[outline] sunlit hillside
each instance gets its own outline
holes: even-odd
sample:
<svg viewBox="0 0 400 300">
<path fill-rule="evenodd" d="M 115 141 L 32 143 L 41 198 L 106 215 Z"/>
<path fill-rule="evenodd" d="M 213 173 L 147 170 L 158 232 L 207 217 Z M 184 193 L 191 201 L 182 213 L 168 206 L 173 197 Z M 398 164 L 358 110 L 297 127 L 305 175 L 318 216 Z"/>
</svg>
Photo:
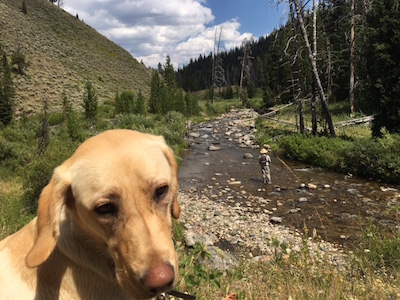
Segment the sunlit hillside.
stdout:
<svg viewBox="0 0 400 300">
<path fill-rule="evenodd" d="M 78 109 L 83 96 L 85 80 L 89 79 L 96 88 L 100 101 L 112 99 L 116 93 L 125 90 L 130 90 L 136 94 L 140 89 L 146 97 L 149 92 L 150 71 L 123 49 L 100 34 L 77 17 L 73 16 L 46 0 L 25 0 L 27 11 L 26 15 L 21 11 L 23 0 L 0 0 L 0 43 L 10 59 L 13 52 L 20 48 L 28 63 L 25 75 L 15 75 L 14 80 L 16 87 L 16 116 L 20 117 L 23 113 L 28 115 L 36 112 L 41 109 L 43 100 L 47 98 L 51 110 L 59 109 L 63 90 Z"/>
</svg>

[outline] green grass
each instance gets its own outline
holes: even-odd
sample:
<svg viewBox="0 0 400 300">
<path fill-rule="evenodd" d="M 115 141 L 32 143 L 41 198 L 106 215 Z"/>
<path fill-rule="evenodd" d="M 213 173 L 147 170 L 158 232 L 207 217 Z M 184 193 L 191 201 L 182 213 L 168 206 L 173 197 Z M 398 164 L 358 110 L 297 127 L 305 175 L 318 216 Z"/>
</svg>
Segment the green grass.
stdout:
<svg viewBox="0 0 400 300">
<path fill-rule="evenodd" d="M 0 181 L 0 240 L 20 229 L 30 221 L 34 216 L 34 214 L 29 213 L 22 199 L 23 190 L 22 188 L 22 184 L 14 179 L 3 178 L 2 177 Z"/>
<path fill-rule="evenodd" d="M 258 261 L 241 261 L 239 267 L 223 272 L 208 267 L 202 262 L 209 254 L 207 248 L 199 243 L 192 249 L 184 248 L 184 227 L 177 220 L 174 224 L 174 238 L 180 261 L 180 269 L 181 279 L 178 284 L 178 290 L 196 295 L 198 299 L 223 299 L 232 293 L 237 293 L 237 299 L 305 299 L 400 299 L 399 287 L 400 237 L 396 232 L 390 237 L 380 233 L 377 228 L 366 227 L 358 248 L 348 255 L 345 266 L 340 268 L 331 264 L 330 260 L 326 259 L 323 252 L 311 255 L 306 246 L 300 253 L 286 253 L 286 247 L 277 240 L 272 242 L 276 249 L 275 254 Z M 16 123 L 0 130 L 0 238 L 4 238 L 22 227 L 34 217 L 32 206 L 37 198 L 32 192 L 39 192 L 51 174 L 51 170 L 72 153 L 81 142 L 95 132 L 79 113 L 76 113 L 72 129 L 68 127 L 67 120 L 55 113 L 51 117 L 50 145 L 43 158 L 37 156 L 37 129 L 39 125 L 39 119 L 35 117 L 26 118 L 23 122 Z M 370 145 L 369 133 L 358 134 L 366 128 L 355 127 L 336 139 L 301 136 L 293 134 L 293 128 L 281 127 L 270 121 L 257 119 L 258 141 L 270 143 L 275 151 L 283 151 L 325 166 L 334 168 L 338 161 L 342 162 L 343 158 L 340 154 L 352 149 L 354 156 L 392 153 L 391 161 L 399 161 L 395 149 L 400 148 L 398 136 L 384 134 L 384 138 L 374 141 L 374 146 Z M 168 143 L 175 151 L 177 155 L 184 149 L 185 118 L 180 114 L 173 112 L 165 116 L 135 115 L 118 116 L 114 119 L 113 105 L 106 102 L 107 107 L 100 105 L 96 128 L 103 130 L 123 127 L 151 133 L 164 135 Z M 231 107 L 240 107 L 234 99 L 229 101 L 220 101 L 209 108 L 203 101 L 203 116 L 198 121 L 204 120 L 209 117 L 208 113 L 219 114 L 229 111 Z M 276 142 L 278 138 L 286 142 Z M 283 117 L 284 111 L 279 117 Z"/>
</svg>

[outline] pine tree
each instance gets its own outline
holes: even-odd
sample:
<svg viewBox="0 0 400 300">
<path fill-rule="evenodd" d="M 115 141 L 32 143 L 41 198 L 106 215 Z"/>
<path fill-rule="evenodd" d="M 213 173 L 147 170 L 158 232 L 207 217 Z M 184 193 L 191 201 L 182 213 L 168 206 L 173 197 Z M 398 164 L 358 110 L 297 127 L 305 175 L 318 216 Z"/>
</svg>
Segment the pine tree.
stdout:
<svg viewBox="0 0 400 300">
<path fill-rule="evenodd" d="M 400 133 L 400 63 L 399 48 L 400 50 L 400 29 L 399 2 L 395 0 L 375 0 L 371 10 L 367 17 L 368 26 L 367 35 L 368 47 L 365 47 L 366 51 L 367 79 L 366 96 L 374 110 L 375 114 L 372 129 L 374 136 L 381 136 L 381 129 L 385 127 L 390 133 Z"/>
<path fill-rule="evenodd" d="M 149 112 L 154 114 L 161 113 L 163 83 L 162 82 L 158 71 L 153 71 L 153 72 L 150 85 L 150 91 L 149 108 Z"/>
<path fill-rule="evenodd" d="M 146 113 L 145 102 L 144 97 L 140 89 L 137 96 L 136 105 L 135 103 L 135 108 L 134 112 L 137 114 L 144 115 Z"/>
<path fill-rule="evenodd" d="M 177 88 L 177 79 L 175 73 L 174 68 L 171 62 L 170 56 L 168 55 L 166 59 L 166 62 L 163 69 L 163 72 L 162 72 L 164 80 L 169 92 L 175 92 L 175 91 Z"/>
<path fill-rule="evenodd" d="M 92 123 L 96 121 L 98 99 L 96 91 L 92 84 L 89 80 L 87 80 L 85 86 L 85 90 L 83 102 L 83 107 L 85 112 L 85 116 L 87 120 L 91 121 Z"/>
</svg>

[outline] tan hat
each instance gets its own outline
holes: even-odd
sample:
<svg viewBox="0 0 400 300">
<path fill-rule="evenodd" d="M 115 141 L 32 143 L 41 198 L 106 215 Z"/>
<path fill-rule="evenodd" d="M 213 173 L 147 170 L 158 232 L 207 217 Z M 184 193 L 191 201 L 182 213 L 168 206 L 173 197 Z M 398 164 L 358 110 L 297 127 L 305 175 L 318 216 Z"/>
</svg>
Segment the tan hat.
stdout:
<svg viewBox="0 0 400 300">
<path fill-rule="evenodd" d="M 268 144 L 264 144 L 263 147 L 264 148 L 267 150 L 270 150 L 270 145 Z"/>
<path fill-rule="evenodd" d="M 268 153 L 268 150 L 264 148 L 263 147 L 260 151 L 261 154 L 265 154 Z"/>
</svg>

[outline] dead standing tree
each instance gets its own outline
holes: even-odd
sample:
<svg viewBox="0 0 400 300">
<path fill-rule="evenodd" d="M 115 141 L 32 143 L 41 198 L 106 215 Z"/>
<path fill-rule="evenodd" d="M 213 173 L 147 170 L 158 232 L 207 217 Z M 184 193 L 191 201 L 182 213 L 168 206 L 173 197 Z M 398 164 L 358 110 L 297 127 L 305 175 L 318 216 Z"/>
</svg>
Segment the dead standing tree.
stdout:
<svg viewBox="0 0 400 300">
<path fill-rule="evenodd" d="M 355 110 L 354 103 L 355 93 L 354 89 L 355 83 L 354 78 L 355 80 L 355 11 L 354 13 L 355 7 L 355 0 L 351 0 L 351 18 L 350 39 L 350 50 L 350 59 L 349 63 L 350 69 L 349 86 L 350 116 L 354 117 Z"/>
<path fill-rule="evenodd" d="M 240 57 L 241 61 L 241 72 L 239 88 L 238 102 L 240 103 L 244 101 L 243 96 L 243 85 L 246 80 L 250 80 L 250 73 L 252 62 L 251 64 L 252 55 L 251 51 L 251 47 L 250 47 L 254 39 L 252 36 L 250 39 L 245 38 L 242 42 L 243 55 L 244 56 Z"/>
<path fill-rule="evenodd" d="M 294 12 L 293 3 L 290 3 L 290 18 L 292 26 L 292 37 L 289 41 L 286 49 L 285 50 L 289 48 L 289 44 L 291 43 L 293 44 L 291 48 L 294 53 L 293 60 L 291 65 L 292 73 L 292 79 L 293 101 L 298 102 L 299 118 L 299 127 L 300 133 L 305 133 L 304 108 L 304 100 L 302 96 L 303 95 L 302 86 L 302 80 L 301 71 L 299 63 L 300 55 L 300 49 L 298 41 L 297 32 L 298 23 L 294 16 Z"/>
<path fill-rule="evenodd" d="M 215 99 L 215 90 L 225 84 L 225 72 L 222 65 L 222 59 L 220 53 L 221 53 L 222 45 L 222 26 L 220 29 L 218 35 L 218 27 L 216 27 L 215 30 L 214 46 L 214 50 L 212 63 L 212 75 L 211 98 L 211 103 L 214 103 Z"/>
<path fill-rule="evenodd" d="M 329 130 L 330 136 L 335 138 L 336 134 L 332 119 L 328 104 L 318 72 L 316 60 L 316 29 L 314 29 L 314 38 L 313 36 L 314 52 L 311 46 L 308 37 L 303 16 L 303 7 L 299 1 L 300 0 L 288 0 L 294 4 L 295 9 L 298 20 L 305 44 L 308 51 L 308 58 L 309 58 L 316 87 L 321 103 Z M 314 9 L 314 24 L 316 21 L 316 14 L 317 4 L 316 0 L 314 0 L 313 11 Z M 313 28 L 316 28 L 315 24 Z"/>
</svg>

